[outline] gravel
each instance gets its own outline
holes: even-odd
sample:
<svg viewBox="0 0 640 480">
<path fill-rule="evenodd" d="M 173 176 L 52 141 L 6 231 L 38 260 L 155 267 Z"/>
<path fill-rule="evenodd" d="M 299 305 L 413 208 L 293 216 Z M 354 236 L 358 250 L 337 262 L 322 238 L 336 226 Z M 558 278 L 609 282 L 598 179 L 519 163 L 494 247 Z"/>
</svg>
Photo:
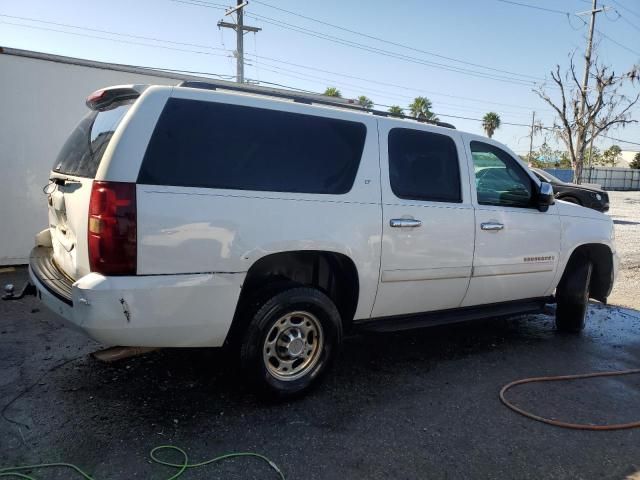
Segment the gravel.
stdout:
<svg viewBox="0 0 640 480">
<path fill-rule="evenodd" d="M 616 244 L 621 261 L 620 269 L 615 286 L 609 300 L 611 304 L 623 306 L 640 310 L 640 192 L 609 192 L 611 207 L 610 213 L 615 225 Z"/>
</svg>

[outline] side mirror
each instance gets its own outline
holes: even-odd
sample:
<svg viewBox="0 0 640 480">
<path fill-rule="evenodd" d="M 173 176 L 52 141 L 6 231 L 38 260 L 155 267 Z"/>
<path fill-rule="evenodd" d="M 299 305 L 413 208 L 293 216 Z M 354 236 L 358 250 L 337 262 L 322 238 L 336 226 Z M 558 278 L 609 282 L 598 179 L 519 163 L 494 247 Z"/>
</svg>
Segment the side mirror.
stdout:
<svg viewBox="0 0 640 480">
<path fill-rule="evenodd" d="M 539 211 L 544 212 L 548 210 L 549 206 L 554 204 L 555 200 L 553 188 L 551 184 L 544 182 L 542 182 L 539 188 L 537 198 L 537 206 Z"/>
</svg>

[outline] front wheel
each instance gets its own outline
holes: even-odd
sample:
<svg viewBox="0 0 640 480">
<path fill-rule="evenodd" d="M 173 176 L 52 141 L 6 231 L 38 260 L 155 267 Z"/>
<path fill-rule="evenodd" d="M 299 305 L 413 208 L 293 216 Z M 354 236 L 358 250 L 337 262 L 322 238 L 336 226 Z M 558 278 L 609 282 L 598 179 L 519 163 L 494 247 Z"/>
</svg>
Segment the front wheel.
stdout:
<svg viewBox="0 0 640 480">
<path fill-rule="evenodd" d="M 308 390 L 320 377 L 329 365 L 342 340 L 342 324 L 339 312 L 330 298 L 318 290 L 306 287 L 297 287 L 280 292 L 260 304 L 250 320 L 242 341 L 240 353 L 243 367 L 255 381 L 260 389 L 270 394 L 280 397 L 293 395 Z"/>
<path fill-rule="evenodd" d="M 580 257 L 572 260 L 557 289 L 556 296 L 557 301 L 556 316 L 556 326 L 559 331 L 570 332 L 578 332 L 584 329 L 589 297 L 589 292 L 592 270 L 592 263 L 587 259 Z"/>
</svg>

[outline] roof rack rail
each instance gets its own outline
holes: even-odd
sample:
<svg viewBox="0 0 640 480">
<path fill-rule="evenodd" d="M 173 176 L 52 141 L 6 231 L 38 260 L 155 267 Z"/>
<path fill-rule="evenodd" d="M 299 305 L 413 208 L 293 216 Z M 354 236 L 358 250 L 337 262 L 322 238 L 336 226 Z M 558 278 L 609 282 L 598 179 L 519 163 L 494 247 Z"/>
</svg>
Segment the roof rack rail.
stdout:
<svg viewBox="0 0 640 480">
<path fill-rule="evenodd" d="M 187 80 L 182 82 L 177 86 L 181 87 L 214 90 L 218 89 L 232 91 L 262 95 L 290 100 L 299 103 L 324 105 L 354 110 L 379 116 L 411 120 L 423 123 L 427 123 L 448 128 L 455 129 L 454 125 L 448 123 L 394 114 L 384 111 L 367 109 L 358 104 L 354 100 L 331 97 L 325 95 L 302 92 L 297 92 L 292 90 L 276 89 L 254 85 L 240 84 L 232 82 L 214 80 L 210 81 L 193 81 Z"/>
<path fill-rule="evenodd" d="M 457 129 L 453 124 L 445 122 L 436 121 L 418 117 L 418 118 L 410 116 L 394 114 L 386 111 L 374 110 L 366 110 L 375 115 L 379 116 L 396 118 L 410 120 L 415 121 L 421 123 L 425 123 L 432 124 L 438 126 L 453 129 Z"/>
</svg>

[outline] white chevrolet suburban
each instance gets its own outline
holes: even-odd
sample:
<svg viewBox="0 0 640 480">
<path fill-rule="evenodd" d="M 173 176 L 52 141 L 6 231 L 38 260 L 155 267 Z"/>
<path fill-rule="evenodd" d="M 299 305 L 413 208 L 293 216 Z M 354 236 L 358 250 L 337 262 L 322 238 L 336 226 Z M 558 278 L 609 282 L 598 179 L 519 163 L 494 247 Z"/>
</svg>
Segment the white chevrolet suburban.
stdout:
<svg viewBox="0 0 640 480">
<path fill-rule="evenodd" d="M 384 331 L 539 311 L 546 303 L 556 303 L 556 327 L 564 332 L 582 330 L 589 297 L 605 302 L 614 282 L 618 263 L 610 218 L 598 212 L 554 199 L 551 187 L 534 176 L 512 151 L 494 140 L 457 131 L 451 125 L 426 123 L 314 98 L 258 93 L 250 88 L 224 89 L 220 85 L 186 82 L 178 86 L 117 86 L 97 91 L 86 100 L 90 111 L 74 130 L 55 161 L 46 190 L 50 226 L 38 234 L 28 270 L 38 296 L 51 309 L 95 339 L 108 345 L 163 347 L 231 347 L 249 375 L 263 389 L 277 395 L 293 394 L 309 388 L 328 366 L 346 331 L 356 328 Z"/>
</svg>

